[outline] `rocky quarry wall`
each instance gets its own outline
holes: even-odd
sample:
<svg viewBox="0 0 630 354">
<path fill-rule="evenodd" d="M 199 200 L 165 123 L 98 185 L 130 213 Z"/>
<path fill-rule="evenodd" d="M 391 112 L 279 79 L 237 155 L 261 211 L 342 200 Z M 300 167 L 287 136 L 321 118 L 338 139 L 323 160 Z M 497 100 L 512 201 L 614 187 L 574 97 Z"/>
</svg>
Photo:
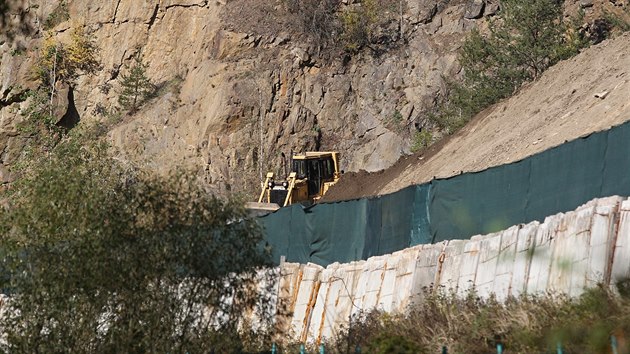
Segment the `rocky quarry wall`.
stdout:
<svg viewBox="0 0 630 354">
<path fill-rule="evenodd" d="M 385 47 L 377 52 L 369 49 L 351 55 L 342 53 L 331 60 L 322 57 L 316 44 L 293 27 L 299 20 L 284 12 L 280 1 L 239 0 L 122 0 L 102 1 L 80 0 L 11 0 L 0 19 L 0 186 L 13 180 L 12 169 L 31 137 L 20 132 L 19 125 L 30 102 L 26 92 L 37 86 L 32 74 L 45 38 L 50 33 L 55 40 L 67 40 L 73 28 L 85 23 L 90 38 L 98 48 L 99 70 L 92 75 L 81 75 L 71 84 L 58 83 L 57 119 L 71 113 L 74 121 L 103 123 L 121 158 L 163 173 L 182 167 L 196 171 L 214 191 L 222 194 L 256 191 L 265 171 L 282 168 L 281 153 L 309 150 L 336 150 L 342 152 L 342 169 L 376 171 L 392 165 L 401 155 L 410 151 L 413 134 L 432 125 L 428 117 L 446 91 L 445 79 L 458 76 L 461 68 L 456 59 L 463 38 L 470 29 L 484 24 L 487 17 L 497 13 L 497 2 L 489 0 L 408 0 L 390 1 L 397 6 L 379 9 L 379 16 L 396 18 L 379 35 Z M 148 65 L 147 75 L 160 89 L 139 111 L 131 115 L 117 111 L 122 77 L 139 54 Z M 49 28 L 46 24 L 53 15 L 66 11 L 67 19 Z M 343 6 L 357 6 L 360 1 L 342 1 Z M 579 1 L 567 1 L 567 8 L 577 8 Z M 600 6 L 600 1 L 587 9 L 587 15 Z"/>
<path fill-rule="evenodd" d="M 577 296 L 586 288 L 601 284 L 614 287 L 616 282 L 630 278 L 630 199 L 617 196 L 592 200 L 574 211 L 549 216 L 542 223 L 534 222 L 514 226 L 501 232 L 475 237 L 469 240 L 452 240 L 435 244 L 412 247 L 392 254 L 346 264 L 334 263 L 325 268 L 311 263 L 304 265 L 286 262 L 280 266 L 277 323 L 282 332 L 299 341 L 311 342 L 332 336 L 340 327 L 348 324 L 351 316 L 360 312 L 378 309 L 388 312 L 399 312 L 422 300 L 425 291 L 454 291 L 462 296 L 473 289 L 479 296 L 488 297 L 494 294 L 499 301 L 511 296 L 554 292 Z"/>
<path fill-rule="evenodd" d="M 47 31 L 60 40 L 66 39 L 74 26 L 85 23 L 91 38 L 99 49 L 100 70 L 94 75 L 82 75 L 71 85 L 57 87 L 59 118 L 72 108 L 80 122 L 106 122 L 116 115 L 121 75 L 139 54 L 148 65 L 147 75 L 161 90 L 134 115 L 121 114 L 109 129 L 109 140 L 119 151 L 120 157 L 161 172 L 186 167 L 198 172 L 215 191 L 223 194 L 258 189 L 262 173 L 281 166 L 281 153 L 309 150 L 341 150 L 344 170 L 378 170 L 389 166 L 410 149 L 410 135 L 426 123 L 425 113 L 432 108 L 444 85 L 443 77 L 455 76 L 460 69 L 456 61 L 456 51 L 466 31 L 474 26 L 474 19 L 465 19 L 466 1 L 404 0 L 405 45 L 380 55 L 360 55 L 344 60 L 325 61 L 316 55 L 317 50 L 310 41 L 282 26 L 276 1 L 241 0 L 221 1 L 193 0 L 127 0 L 105 1 L 77 0 L 16 0 L 10 2 L 9 20 L 19 22 L 10 40 L 0 39 L 0 184 L 12 180 L 11 169 L 29 140 L 17 128 L 29 103 L 24 93 L 37 85 L 30 74 Z M 43 24 L 63 2 L 70 18 L 47 30 Z"/>
</svg>

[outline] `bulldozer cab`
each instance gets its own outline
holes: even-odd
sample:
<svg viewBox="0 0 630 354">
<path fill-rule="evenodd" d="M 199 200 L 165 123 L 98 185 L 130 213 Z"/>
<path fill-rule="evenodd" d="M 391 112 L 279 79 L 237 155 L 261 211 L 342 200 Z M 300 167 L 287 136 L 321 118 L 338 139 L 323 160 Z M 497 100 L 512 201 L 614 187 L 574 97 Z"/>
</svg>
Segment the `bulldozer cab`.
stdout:
<svg viewBox="0 0 630 354">
<path fill-rule="evenodd" d="M 324 183 L 329 182 L 333 182 L 339 176 L 335 174 L 337 170 L 336 165 L 336 159 L 334 159 L 332 153 L 306 153 L 308 154 L 293 156 L 292 171 L 296 173 L 296 178 L 306 180 L 309 197 L 316 196 L 321 196 L 323 191 Z"/>
</svg>

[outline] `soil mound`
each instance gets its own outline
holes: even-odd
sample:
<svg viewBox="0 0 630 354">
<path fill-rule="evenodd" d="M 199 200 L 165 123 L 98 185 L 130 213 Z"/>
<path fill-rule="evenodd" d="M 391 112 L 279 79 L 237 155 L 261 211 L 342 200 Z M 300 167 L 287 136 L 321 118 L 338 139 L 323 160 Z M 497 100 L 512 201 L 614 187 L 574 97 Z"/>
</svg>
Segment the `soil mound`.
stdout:
<svg viewBox="0 0 630 354">
<path fill-rule="evenodd" d="M 329 191 L 325 201 L 352 199 L 394 192 L 410 185 L 424 183 L 435 177 L 442 178 L 466 172 L 480 171 L 491 167 L 517 161 L 579 137 L 620 124 L 630 119 L 630 55 L 630 33 L 588 48 L 575 57 L 560 63 L 549 69 L 536 81 L 523 86 L 518 94 L 489 108 L 477 116 L 462 130 L 422 153 L 403 157 L 389 169 L 373 173 L 361 172 L 345 174 L 337 185 Z"/>
</svg>

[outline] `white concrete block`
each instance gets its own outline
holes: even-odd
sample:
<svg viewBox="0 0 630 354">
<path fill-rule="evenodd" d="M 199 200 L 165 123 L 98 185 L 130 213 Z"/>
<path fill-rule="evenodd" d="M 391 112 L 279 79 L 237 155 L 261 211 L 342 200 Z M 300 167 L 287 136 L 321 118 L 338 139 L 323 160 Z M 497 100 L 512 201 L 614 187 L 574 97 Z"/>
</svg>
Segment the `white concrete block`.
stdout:
<svg viewBox="0 0 630 354">
<path fill-rule="evenodd" d="M 548 289 L 554 292 L 558 292 L 573 295 L 577 295 L 581 293 L 586 283 L 586 275 L 588 267 L 588 259 L 590 232 L 590 227 L 592 216 L 594 212 L 594 206 L 592 203 L 579 208 L 575 211 L 564 214 L 564 216 L 559 218 L 560 222 L 553 240 L 552 245 L 553 250 L 548 282 Z"/>
<path fill-rule="evenodd" d="M 479 259 L 480 249 L 481 243 L 477 237 L 477 239 L 466 242 L 464 246 L 464 252 L 460 255 L 461 259 L 459 274 L 459 278 L 457 284 L 457 294 L 464 296 L 474 287 Z"/>
<path fill-rule="evenodd" d="M 511 294 L 511 285 L 513 274 L 518 239 L 518 235 L 520 230 L 520 226 L 514 226 L 501 233 L 501 241 L 500 250 L 497 261 L 495 275 L 492 290 L 498 300 L 503 301 Z"/>
<path fill-rule="evenodd" d="M 333 267 L 328 267 L 320 273 L 319 280 L 319 288 L 316 296 L 315 303 L 311 311 L 310 320 L 308 318 L 306 331 L 308 332 L 307 337 L 315 340 L 320 337 L 325 320 L 327 304 L 329 294 L 329 290 L 331 286 L 331 279 L 336 269 Z"/>
<path fill-rule="evenodd" d="M 367 261 L 370 264 L 369 273 L 366 290 L 362 300 L 362 307 L 364 311 L 369 311 L 378 307 L 380 294 L 387 267 L 387 259 L 371 259 Z"/>
<path fill-rule="evenodd" d="M 353 310 L 358 308 L 354 302 L 354 295 L 360 277 L 363 272 L 364 262 L 356 262 L 347 266 L 341 267 L 330 277 L 331 285 L 328 291 L 329 293 L 326 310 L 324 327 L 322 330 L 322 337 L 329 337 L 335 333 L 335 331 L 343 325 L 347 325 Z"/>
<path fill-rule="evenodd" d="M 552 256 L 551 239 L 553 238 L 559 223 L 559 218 L 556 216 L 546 218 L 544 223 L 537 228 L 533 246 L 531 249 L 531 258 L 527 282 L 527 294 L 540 294 L 547 292 L 547 281 L 549 277 L 549 272 Z"/>
<path fill-rule="evenodd" d="M 558 226 L 550 243 L 551 249 L 551 263 L 546 288 L 553 292 L 564 293 L 570 291 L 571 281 L 570 275 L 572 264 L 572 259 L 569 253 L 571 245 L 571 241 L 567 234 L 569 224 L 575 221 L 575 213 L 567 213 L 562 217 L 558 217 Z"/>
<path fill-rule="evenodd" d="M 365 262 L 362 269 L 360 273 L 357 273 L 356 288 L 355 286 L 356 291 L 354 292 L 352 301 L 354 305 L 351 309 L 351 315 L 355 315 L 359 313 L 363 309 L 367 307 L 364 304 L 364 299 L 366 295 L 369 291 L 369 281 L 371 277 L 371 270 L 372 262 Z"/>
<path fill-rule="evenodd" d="M 478 263 L 475 272 L 475 277 L 473 278 L 475 290 L 479 296 L 486 298 L 492 294 L 494 287 L 494 282 L 499 255 L 501 248 L 501 233 L 493 233 L 479 240 L 479 248 Z"/>
<path fill-rule="evenodd" d="M 630 278 L 630 199 L 623 201 L 621 205 L 619 227 L 617 235 L 612 263 L 611 278 L 611 286 L 614 286 L 618 281 Z"/>
<path fill-rule="evenodd" d="M 518 232 L 517 238 L 516 249 L 513 272 L 510 288 L 510 295 L 517 297 L 527 292 L 527 288 L 531 262 L 534 252 L 534 246 L 540 223 L 536 222 L 532 222 L 523 226 Z"/>
<path fill-rule="evenodd" d="M 421 250 L 421 247 L 406 255 L 401 260 L 396 271 L 396 279 L 395 279 L 392 303 L 392 310 L 396 312 L 402 312 L 414 298 L 414 285 L 413 281 L 414 277 L 414 273 L 416 266 L 416 261 Z"/>
<path fill-rule="evenodd" d="M 460 276 L 460 270 L 463 259 L 462 255 L 465 247 L 468 243 L 468 241 L 460 240 L 453 240 L 448 242 L 444 248 L 444 259 L 440 273 L 439 271 L 437 277 L 439 281 L 437 284 L 441 291 L 456 291 L 457 289 Z"/>
<path fill-rule="evenodd" d="M 393 312 L 394 292 L 407 291 L 409 289 L 395 289 L 394 285 L 395 285 L 397 274 L 397 268 L 403 261 L 401 253 L 397 255 L 394 255 L 387 261 L 378 295 L 376 308 L 382 309 L 384 311 L 389 312 Z"/>
<path fill-rule="evenodd" d="M 603 198 L 598 203 L 592 220 L 588 266 L 586 277 L 586 287 L 593 287 L 599 284 L 607 281 L 606 275 L 611 272 L 609 259 L 611 259 L 614 246 L 619 208 L 622 198 L 619 197 Z"/>
<path fill-rule="evenodd" d="M 570 277 L 570 289 L 567 293 L 571 296 L 577 296 L 583 292 L 587 284 L 587 279 L 589 271 L 589 258 L 593 215 L 595 214 L 595 206 L 589 206 L 575 210 L 576 218 L 576 222 L 569 225 L 567 236 L 569 238 L 568 257 L 572 263 Z M 589 225 L 587 228 L 583 225 Z"/>
<path fill-rule="evenodd" d="M 414 298 L 409 302 L 421 299 L 426 291 L 435 286 L 439 276 L 438 272 L 442 271 L 444 265 L 439 261 L 442 259 L 446 260 L 446 254 L 441 259 L 440 257 L 443 252 L 443 247 L 445 247 L 446 243 L 435 245 L 426 245 L 418 254 L 416 260 L 415 258 L 413 273 L 411 277 L 411 287 L 410 291 Z"/>
<path fill-rule="evenodd" d="M 339 275 L 335 274 L 329 281 L 327 285 L 327 299 L 323 310 L 322 317 L 321 329 L 319 334 L 322 338 L 326 338 L 332 336 L 337 328 L 341 325 L 347 324 L 347 319 L 349 315 L 351 305 L 348 300 L 348 295 L 343 298 L 347 301 L 342 301 L 341 307 L 339 303 L 340 298 L 346 291 L 342 279 Z M 342 317 L 345 313 L 346 317 Z"/>
<path fill-rule="evenodd" d="M 293 319 L 289 330 L 299 338 L 304 334 L 307 329 L 310 318 L 311 306 L 315 296 L 317 296 L 318 276 L 323 268 L 319 266 L 311 264 L 308 264 L 302 268 L 302 279 L 297 293 L 297 297 L 293 311 Z"/>
</svg>

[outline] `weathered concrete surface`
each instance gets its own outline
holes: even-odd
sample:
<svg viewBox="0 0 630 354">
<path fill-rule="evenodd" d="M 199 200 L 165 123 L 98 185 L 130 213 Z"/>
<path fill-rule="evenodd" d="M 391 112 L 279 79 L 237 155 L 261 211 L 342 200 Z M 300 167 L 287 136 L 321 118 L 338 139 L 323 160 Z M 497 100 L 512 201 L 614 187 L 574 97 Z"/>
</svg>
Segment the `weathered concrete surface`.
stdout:
<svg viewBox="0 0 630 354">
<path fill-rule="evenodd" d="M 280 302 L 294 311 L 289 314 L 291 337 L 301 341 L 316 342 L 331 336 L 355 314 L 375 309 L 391 312 L 404 311 L 410 304 L 420 301 L 427 291 L 454 291 L 461 296 L 474 289 L 479 296 L 486 297 L 494 295 L 501 300 L 526 293 L 535 294 L 551 291 L 577 296 L 586 288 L 601 284 L 613 286 L 617 281 L 630 278 L 630 201 L 620 197 L 610 197 L 591 201 L 573 211 L 550 216 L 543 223 L 533 222 L 526 225 L 516 225 L 504 231 L 467 240 L 445 241 L 437 244 L 416 246 L 385 256 L 374 257 L 364 261 L 342 264 L 335 263 L 324 269 L 315 265 L 282 264 Z"/>
</svg>

